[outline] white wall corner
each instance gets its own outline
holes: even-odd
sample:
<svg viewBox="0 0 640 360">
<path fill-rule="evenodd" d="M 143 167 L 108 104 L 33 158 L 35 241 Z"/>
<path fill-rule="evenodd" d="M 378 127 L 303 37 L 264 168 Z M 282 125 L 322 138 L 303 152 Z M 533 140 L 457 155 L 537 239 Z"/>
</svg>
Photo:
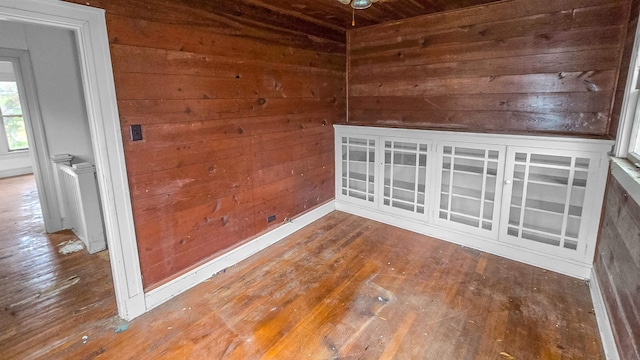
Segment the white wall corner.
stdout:
<svg viewBox="0 0 640 360">
<path fill-rule="evenodd" d="M 606 360 L 620 360 L 620 359 L 608 314 L 597 278 L 594 270 L 592 270 L 589 285 L 594 310 L 596 317 L 597 323 L 601 338 L 601 342 L 605 353 Z"/>
<path fill-rule="evenodd" d="M 330 201 L 311 210 L 293 219 L 290 223 L 285 223 L 273 230 L 260 236 L 253 240 L 218 257 L 196 268 L 145 294 L 146 312 L 177 296 L 189 289 L 205 281 L 217 273 L 261 251 L 319 219 L 330 213 L 336 209 L 335 200 Z"/>
</svg>

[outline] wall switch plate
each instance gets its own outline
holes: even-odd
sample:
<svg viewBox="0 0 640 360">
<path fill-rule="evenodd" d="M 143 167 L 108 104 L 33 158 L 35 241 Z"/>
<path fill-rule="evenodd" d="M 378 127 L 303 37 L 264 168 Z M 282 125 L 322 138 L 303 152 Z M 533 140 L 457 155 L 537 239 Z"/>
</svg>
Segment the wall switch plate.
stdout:
<svg viewBox="0 0 640 360">
<path fill-rule="evenodd" d="M 139 141 L 143 139 L 141 125 L 137 124 L 135 125 L 130 125 L 130 130 L 131 140 L 134 141 Z"/>
</svg>

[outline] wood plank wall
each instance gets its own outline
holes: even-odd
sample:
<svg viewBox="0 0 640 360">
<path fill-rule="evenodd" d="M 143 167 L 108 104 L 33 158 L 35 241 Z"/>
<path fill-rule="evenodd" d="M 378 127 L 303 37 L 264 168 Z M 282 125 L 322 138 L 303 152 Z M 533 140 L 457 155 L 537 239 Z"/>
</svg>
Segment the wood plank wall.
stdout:
<svg viewBox="0 0 640 360">
<path fill-rule="evenodd" d="M 640 359 L 640 211 L 640 207 L 627 193 L 620 183 L 611 175 L 608 182 L 602 225 L 599 243 L 594 266 L 594 270 L 601 288 L 621 359 Z"/>
<path fill-rule="evenodd" d="M 629 12 L 629 0 L 515 0 L 435 14 L 348 31 L 348 121 L 355 124 L 463 130 L 468 131 L 525 133 L 536 132 L 583 136 L 608 136 L 613 97 Z"/>
<path fill-rule="evenodd" d="M 241 14 L 236 16 L 213 12 L 220 3 L 172 0 L 102 0 L 89 5 L 105 9 L 125 151 L 144 286 L 148 290 L 248 239 L 333 198 L 333 123 L 345 117 L 345 37 L 339 43 L 333 30 L 326 39 L 258 22 Z M 142 124 L 143 141 L 130 142 L 128 127 L 133 124 Z M 276 214 L 276 221 L 268 224 L 267 216 Z"/>
</svg>

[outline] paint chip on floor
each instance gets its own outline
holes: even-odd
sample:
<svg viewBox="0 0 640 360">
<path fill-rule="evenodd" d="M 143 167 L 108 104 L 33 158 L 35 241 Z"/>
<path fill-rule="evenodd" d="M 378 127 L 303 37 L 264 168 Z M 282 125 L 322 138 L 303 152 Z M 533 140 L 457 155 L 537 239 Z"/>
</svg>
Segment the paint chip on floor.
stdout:
<svg viewBox="0 0 640 360">
<path fill-rule="evenodd" d="M 123 322 L 119 323 L 114 331 L 116 333 L 124 332 L 124 331 L 128 330 L 129 326 L 129 322 L 125 321 L 121 321 Z"/>
<path fill-rule="evenodd" d="M 77 239 L 73 239 L 75 240 L 71 240 L 63 242 L 58 245 L 60 248 L 58 251 L 59 253 L 64 255 L 76 252 L 81 250 L 85 248 L 81 240 Z"/>
</svg>

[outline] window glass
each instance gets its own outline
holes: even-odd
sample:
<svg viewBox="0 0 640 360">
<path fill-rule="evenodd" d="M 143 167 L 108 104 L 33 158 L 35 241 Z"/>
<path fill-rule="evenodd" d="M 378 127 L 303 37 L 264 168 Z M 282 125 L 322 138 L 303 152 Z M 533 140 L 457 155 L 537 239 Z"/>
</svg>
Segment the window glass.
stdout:
<svg viewBox="0 0 640 360">
<path fill-rule="evenodd" d="M 17 83 L 13 81 L 0 81 L 0 113 L 2 117 L 4 129 L 6 134 L 9 151 L 23 150 L 28 149 L 27 135 L 18 91 Z"/>
</svg>

